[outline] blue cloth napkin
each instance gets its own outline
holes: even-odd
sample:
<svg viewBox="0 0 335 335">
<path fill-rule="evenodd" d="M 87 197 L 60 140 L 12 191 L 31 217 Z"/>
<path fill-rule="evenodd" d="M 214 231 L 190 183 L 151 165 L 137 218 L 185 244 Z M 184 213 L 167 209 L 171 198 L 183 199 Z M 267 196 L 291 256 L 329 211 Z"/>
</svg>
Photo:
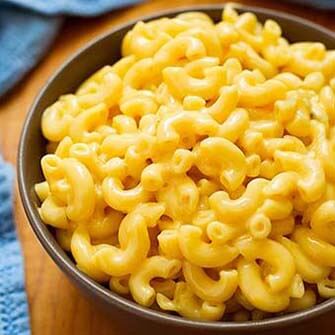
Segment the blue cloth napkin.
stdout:
<svg viewBox="0 0 335 335">
<path fill-rule="evenodd" d="M 142 0 L 31 0 L 0 0 L 0 96 L 8 92 L 16 83 L 20 81 L 27 72 L 32 69 L 41 58 L 45 54 L 52 43 L 63 21 L 64 15 L 69 15 L 86 17 L 99 15 L 111 10 L 116 9 L 140 2 Z"/>
<path fill-rule="evenodd" d="M 22 258 L 20 247 L 13 224 L 12 207 L 13 199 L 12 195 L 13 181 L 13 171 L 11 166 L 5 163 L 0 155 L 0 335 L 30 335 L 28 315 L 28 311 L 24 286 L 24 280 Z"/>
</svg>

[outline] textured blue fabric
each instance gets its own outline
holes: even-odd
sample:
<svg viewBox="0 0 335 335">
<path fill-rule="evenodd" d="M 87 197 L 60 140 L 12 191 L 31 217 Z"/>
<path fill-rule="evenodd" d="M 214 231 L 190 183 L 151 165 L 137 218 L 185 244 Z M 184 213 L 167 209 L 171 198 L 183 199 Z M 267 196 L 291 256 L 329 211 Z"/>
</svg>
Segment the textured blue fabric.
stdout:
<svg viewBox="0 0 335 335">
<path fill-rule="evenodd" d="M 28 12 L 20 8 L 13 7 L 0 4 L 0 95 L 4 94 L 18 82 L 41 58 L 52 42 L 62 22 L 61 18 L 48 17 L 32 12 Z"/>
<path fill-rule="evenodd" d="M 15 228 L 13 223 L 12 208 L 13 199 L 12 195 L 13 181 L 13 172 L 12 167 L 4 162 L 0 155 L 0 335 L 30 335 L 28 312 L 24 284 L 22 257 L 19 243 L 16 236 Z"/>
<path fill-rule="evenodd" d="M 119 8 L 140 2 L 142 0 L 0 0 L 0 96 L 6 93 L 29 71 L 30 71 L 47 51 L 54 39 L 63 21 L 64 15 L 83 16 L 96 16 L 111 10 Z"/>
<path fill-rule="evenodd" d="M 138 0 L 48 0 L 50 1 L 42 0 L 1 0 L 11 4 L 19 5 L 21 7 L 31 9 L 43 14 L 50 15 L 63 15 L 86 16 L 94 16 L 99 15 L 111 10 L 116 9 L 137 3 L 140 1 Z"/>
</svg>

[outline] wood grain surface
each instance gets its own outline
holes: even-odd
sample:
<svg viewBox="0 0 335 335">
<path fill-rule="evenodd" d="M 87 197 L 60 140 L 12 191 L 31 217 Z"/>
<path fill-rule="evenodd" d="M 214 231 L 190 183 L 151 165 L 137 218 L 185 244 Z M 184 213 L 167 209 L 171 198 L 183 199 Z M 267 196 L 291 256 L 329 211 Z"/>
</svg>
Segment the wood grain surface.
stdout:
<svg viewBox="0 0 335 335">
<path fill-rule="evenodd" d="M 32 335 L 71 335 L 75 334 L 84 335 L 127 335 L 128 331 L 120 329 L 113 324 L 105 314 L 85 299 L 77 289 L 73 287 L 44 251 L 37 241 L 28 223 L 16 191 L 15 212 L 16 221 L 19 237 L 22 243 L 25 262 L 26 285 L 29 303 Z M 0 148 L 8 161 L 15 164 L 19 137 L 25 116 L 34 98 L 42 86 L 54 71 L 73 53 L 91 39 L 116 25 L 146 14 L 154 13 L 159 10 L 195 4 L 205 3 L 207 1 L 183 0 L 152 0 L 145 3 L 93 19 L 67 19 L 60 33 L 53 46 L 42 62 L 9 94 L 0 101 Z M 273 8 L 299 15 L 335 30 L 334 12 L 322 12 L 302 7 L 291 5 L 279 0 L 239 1 L 246 4 Z M 312 321 L 305 322 L 297 328 L 293 328 L 283 331 L 284 334 L 313 334 L 326 335 L 335 334 L 335 311 Z M 209 1 L 213 3 L 222 3 L 222 1 Z"/>
</svg>

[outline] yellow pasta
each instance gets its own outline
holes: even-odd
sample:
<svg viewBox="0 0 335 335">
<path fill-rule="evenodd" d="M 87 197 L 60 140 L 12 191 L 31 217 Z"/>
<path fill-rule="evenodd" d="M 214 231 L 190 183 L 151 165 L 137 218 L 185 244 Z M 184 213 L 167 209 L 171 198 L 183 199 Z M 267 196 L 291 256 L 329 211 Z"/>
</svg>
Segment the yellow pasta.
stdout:
<svg viewBox="0 0 335 335">
<path fill-rule="evenodd" d="M 42 134 L 50 142 L 40 165 L 45 179 L 35 185 L 35 192 L 40 201 L 38 211 L 43 222 L 53 227 L 59 246 L 71 253 L 78 268 L 96 281 L 109 284 L 110 289 L 121 295 L 132 297 L 138 304 L 176 313 L 190 319 L 213 321 L 226 320 L 239 321 L 258 320 L 285 312 L 289 313 L 312 307 L 321 298 L 335 297 L 335 83 L 335 52 L 316 42 L 301 42 L 290 44 L 278 24 L 270 19 L 261 24 L 253 13 L 240 14 L 230 5 L 226 5 L 219 23 L 200 12 L 183 13 L 173 18 L 162 18 L 148 22 L 138 22 L 124 37 L 121 48 L 122 58 L 114 64 L 104 66 L 82 83 L 75 93 L 62 96 L 44 111 L 41 122 Z"/>
</svg>

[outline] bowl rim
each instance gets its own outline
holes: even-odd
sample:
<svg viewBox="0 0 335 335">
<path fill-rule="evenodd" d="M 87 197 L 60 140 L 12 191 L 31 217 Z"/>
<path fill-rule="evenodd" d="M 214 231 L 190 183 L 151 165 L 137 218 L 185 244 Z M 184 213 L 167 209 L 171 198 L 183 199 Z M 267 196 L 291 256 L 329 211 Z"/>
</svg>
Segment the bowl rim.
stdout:
<svg viewBox="0 0 335 335">
<path fill-rule="evenodd" d="M 329 299 L 308 309 L 267 319 L 238 322 L 226 321 L 203 321 L 191 320 L 178 316 L 158 311 L 142 306 L 107 289 L 80 271 L 55 241 L 48 238 L 42 228 L 44 224 L 36 213 L 35 205 L 29 196 L 30 191 L 26 185 L 24 172 L 27 143 L 26 139 L 36 108 L 50 85 L 67 66 L 88 49 L 113 34 L 125 28 L 130 28 L 139 21 L 146 21 L 169 15 L 176 15 L 188 11 L 223 10 L 226 4 L 196 4 L 198 5 L 181 6 L 138 17 L 117 25 L 94 38 L 71 54 L 53 73 L 43 85 L 33 102 L 26 116 L 21 133 L 17 158 L 17 171 L 19 192 L 28 221 L 43 248 L 62 271 L 79 285 L 91 292 L 93 296 L 97 295 L 101 300 L 122 310 L 134 314 L 138 317 L 167 325 L 180 326 L 190 329 L 221 331 L 259 331 L 271 328 L 278 328 L 298 323 L 321 315 L 335 309 L 335 299 Z M 267 8 L 255 6 L 250 6 L 234 3 L 236 9 L 274 17 L 307 26 L 328 36 L 335 41 L 335 32 L 318 24 L 298 16 Z"/>
</svg>

